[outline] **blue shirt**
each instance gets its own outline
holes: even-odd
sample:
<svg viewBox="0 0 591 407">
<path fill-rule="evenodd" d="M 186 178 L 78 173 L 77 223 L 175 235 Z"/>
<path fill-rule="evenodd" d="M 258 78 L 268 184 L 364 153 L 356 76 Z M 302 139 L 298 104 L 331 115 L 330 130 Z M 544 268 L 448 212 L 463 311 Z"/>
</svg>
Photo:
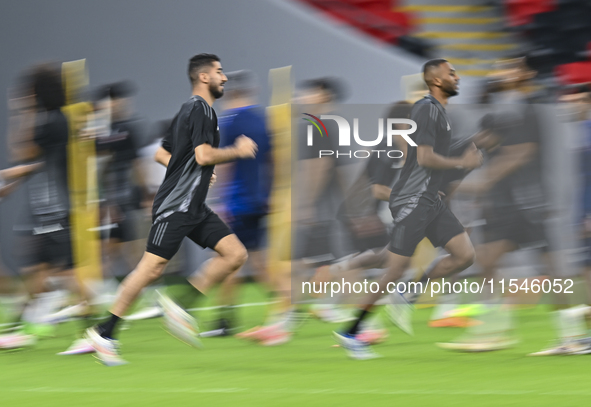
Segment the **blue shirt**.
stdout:
<svg viewBox="0 0 591 407">
<path fill-rule="evenodd" d="M 234 164 L 230 180 L 224 192 L 224 203 L 232 215 L 261 215 L 267 213 L 269 195 L 272 178 L 270 139 L 267 131 L 263 108 L 256 105 L 227 110 L 219 121 L 221 140 L 220 148 L 234 144 L 237 137 L 243 134 L 253 140 L 258 146 L 258 151 L 255 159 L 238 159 Z"/>
</svg>

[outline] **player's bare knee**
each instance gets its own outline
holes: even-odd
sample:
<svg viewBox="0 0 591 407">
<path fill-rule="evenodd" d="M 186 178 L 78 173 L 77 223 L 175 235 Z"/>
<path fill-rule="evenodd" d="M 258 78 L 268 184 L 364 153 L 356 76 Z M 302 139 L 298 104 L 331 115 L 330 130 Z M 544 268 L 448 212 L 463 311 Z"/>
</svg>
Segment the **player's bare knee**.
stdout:
<svg viewBox="0 0 591 407">
<path fill-rule="evenodd" d="M 149 281 L 154 281 L 160 277 L 161 276 L 166 265 L 166 262 L 151 262 L 148 264 L 141 268 L 145 276 L 151 280 Z"/>
<path fill-rule="evenodd" d="M 475 259 L 475 253 L 473 249 L 471 250 L 467 250 L 459 255 L 458 258 L 459 267 L 463 269 L 465 269 L 469 267 L 474 263 Z"/>
<path fill-rule="evenodd" d="M 237 254 L 237 261 L 238 267 L 240 267 L 244 265 L 248 259 L 248 254 L 247 250 L 243 247 Z"/>
<path fill-rule="evenodd" d="M 248 258 L 248 254 L 246 249 L 242 246 L 234 250 L 229 254 L 225 256 L 227 260 L 231 265 L 232 270 L 238 269 L 244 265 Z"/>
<path fill-rule="evenodd" d="M 151 281 L 158 279 L 162 274 L 168 262 L 167 260 L 158 256 L 147 254 L 146 253 L 136 268 L 136 272 L 142 273 L 144 275 Z"/>
</svg>

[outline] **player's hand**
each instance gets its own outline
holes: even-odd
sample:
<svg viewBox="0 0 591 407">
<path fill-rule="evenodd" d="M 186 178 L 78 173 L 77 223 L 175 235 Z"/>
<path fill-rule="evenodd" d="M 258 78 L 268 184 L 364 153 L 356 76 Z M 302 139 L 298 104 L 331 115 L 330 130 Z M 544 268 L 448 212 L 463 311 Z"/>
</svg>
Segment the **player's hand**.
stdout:
<svg viewBox="0 0 591 407">
<path fill-rule="evenodd" d="M 257 144 L 253 140 L 248 137 L 244 135 L 240 135 L 236 140 L 234 145 L 238 153 L 239 158 L 255 158 L 258 148 Z"/>
<path fill-rule="evenodd" d="M 473 142 L 464 153 L 461 160 L 462 162 L 462 167 L 469 170 L 472 170 L 481 166 L 483 162 L 483 156 L 481 152 L 477 148 Z"/>
<path fill-rule="evenodd" d="M 212 174 L 211 178 L 210 179 L 209 186 L 210 188 L 215 184 L 217 180 L 217 176 L 215 172 L 215 170 Z"/>
</svg>

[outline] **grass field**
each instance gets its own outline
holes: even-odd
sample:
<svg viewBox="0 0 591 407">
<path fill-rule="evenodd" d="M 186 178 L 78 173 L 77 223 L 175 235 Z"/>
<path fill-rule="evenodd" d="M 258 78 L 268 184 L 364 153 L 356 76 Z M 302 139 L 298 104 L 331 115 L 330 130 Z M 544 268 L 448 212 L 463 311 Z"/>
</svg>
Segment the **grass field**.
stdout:
<svg viewBox="0 0 591 407">
<path fill-rule="evenodd" d="M 493 353 L 467 354 L 450 353 L 436 348 L 434 342 L 452 339 L 462 332 L 456 329 L 434 329 L 426 326 L 430 310 L 418 310 L 415 315 L 416 338 L 409 338 L 391 326 L 388 342 L 374 347 L 384 358 L 367 361 L 348 361 L 342 349 L 334 348 L 331 332 L 334 327 L 312 319 L 304 324 L 289 344 L 267 348 L 233 338 L 204 338 L 204 350 L 192 349 L 170 337 L 162 328 L 159 320 L 139 321 L 121 333 L 122 351 L 130 365 L 112 368 L 101 366 L 90 355 L 63 357 L 54 355 L 68 346 L 76 329 L 75 322 L 60 325 L 56 337 L 40 341 L 34 349 L 0 353 L 0 406 L 263 406 L 301 405 L 306 406 L 358 405 L 455 406 L 581 406 L 590 401 L 589 356 L 531 358 L 524 355 L 546 346 L 555 335 L 547 310 L 540 308 L 519 311 L 517 321 L 521 344 L 512 349 Z M 262 323 L 265 307 L 240 308 L 240 314 L 247 327 Z M 245 296 L 248 301 L 261 301 L 259 291 L 250 286 Z M 198 315 L 204 322 L 213 317 L 204 311 Z"/>
</svg>

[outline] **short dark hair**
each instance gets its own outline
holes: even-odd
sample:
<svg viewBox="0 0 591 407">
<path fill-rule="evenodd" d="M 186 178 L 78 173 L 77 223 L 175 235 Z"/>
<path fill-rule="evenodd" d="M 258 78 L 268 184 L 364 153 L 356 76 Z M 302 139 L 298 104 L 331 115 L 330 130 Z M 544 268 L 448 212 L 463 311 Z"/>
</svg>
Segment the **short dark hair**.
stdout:
<svg viewBox="0 0 591 407">
<path fill-rule="evenodd" d="M 338 78 L 332 77 L 321 77 L 323 78 L 310 79 L 305 81 L 301 83 L 301 88 L 307 90 L 314 89 L 318 89 L 325 92 L 330 96 L 331 102 L 338 103 L 343 102 L 347 97 L 348 93 L 344 81 Z"/>
<path fill-rule="evenodd" d="M 441 64 L 449 62 L 448 60 L 441 58 L 435 58 L 437 59 L 432 59 L 426 62 L 423 66 L 423 70 L 422 71 L 424 76 L 431 68 L 435 68 L 440 66 Z"/>
<path fill-rule="evenodd" d="M 251 71 L 247 70 L 241 70 L 226 73 L 227 78 L 228 80 L 225 85 L 225 90 L 226 94 L 243 95 L 249 95 L 253 94 L 257 86 L 257 78 L 255 74 Z"/>
<path fill-rule="evenodd" d="M 65 105 L 65 95 L 62 84 L 61 68 L 56 64 L 43 64 L 35 68 L 31 76 L 33 90 L 36 95 L 38 106 L 46 109 L 47 110 L 55 110 L 60 108 Z"/>
<path fill-rule="evenodd" d="M 137 93 L 137 89 L 135 84 L 130 81 L 123 81 L 112 83 L 109 87 L 109 95 L 111 99 L 117 99 L 130 97 Z"/>
<path fill-rule="evenodd" d="M 196 83 L 198 76 L 198 74 L 202 72 L 205 67 L 211 67 L 215 61 L 220 62 L 220 58 L 216 55 L 212 54 L 202 53 L 192 57 L 189 61 L 188 71 L 188 75 L 190 80 L 192 84 Z"/>
</svg>

